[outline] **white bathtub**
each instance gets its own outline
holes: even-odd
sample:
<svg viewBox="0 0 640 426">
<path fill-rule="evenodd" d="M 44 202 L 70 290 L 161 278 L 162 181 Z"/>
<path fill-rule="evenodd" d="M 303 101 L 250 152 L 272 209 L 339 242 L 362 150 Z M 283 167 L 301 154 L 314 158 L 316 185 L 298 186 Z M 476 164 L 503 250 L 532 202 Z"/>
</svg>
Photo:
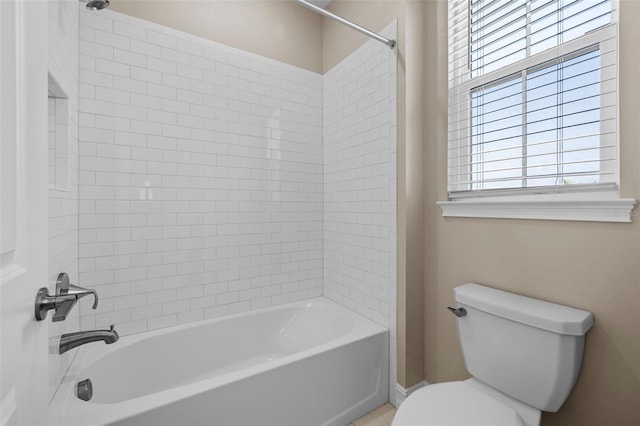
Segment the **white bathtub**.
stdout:
<svg viewBox="0 0 640 426">
<path fill-rule="evenodd" d="M 92 343 L 81 348 L 50 406 L 52 422 L 61 426 L 114 425 L 156 426 L 221 425 L 292 426 L 315 425 L 344 425 L 388 401 L 388 330 L 324 298 L 309 300 L 192 324 L 124 337 L 114 344 Z M 77 383 L 88 378 L 93 382 L 93 398 L 86 402 L 77 398 L 74 391 Z"/>
</svg>

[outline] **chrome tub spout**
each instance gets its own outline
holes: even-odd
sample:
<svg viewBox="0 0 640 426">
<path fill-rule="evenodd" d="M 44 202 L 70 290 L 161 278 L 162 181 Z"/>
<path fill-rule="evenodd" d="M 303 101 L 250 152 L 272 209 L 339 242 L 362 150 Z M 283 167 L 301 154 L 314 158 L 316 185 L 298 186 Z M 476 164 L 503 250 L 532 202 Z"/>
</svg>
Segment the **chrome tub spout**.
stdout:
<svg viewBox="0 0 640 426">
<path fill-rule="evenodd" d="M 61 354 L 71 349 L 88 343 L 102 340 L 107 344 L 115 343 L 120 337 L 112 324 L 109 330 L 97 330 L 85 331 L 63 334 L 60 339 L 59 352 Z"/>
</svg>

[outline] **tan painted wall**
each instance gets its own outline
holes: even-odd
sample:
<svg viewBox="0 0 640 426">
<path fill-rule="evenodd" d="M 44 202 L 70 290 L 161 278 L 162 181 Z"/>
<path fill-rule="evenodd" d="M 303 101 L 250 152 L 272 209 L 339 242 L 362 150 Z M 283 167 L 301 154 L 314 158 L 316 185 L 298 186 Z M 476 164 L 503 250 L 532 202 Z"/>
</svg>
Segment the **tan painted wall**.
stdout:
<svg viewBox="0 0 640 426">
<path fill-rule="evenodd" d="M 396 18 L 403 28 L 398 31 L 400 39 L 404 34 L 404 21 L 405 9 L 407 1 L 403 0 L 333 0 L 326 9 L 339 16 L 350 20 L 374 32 L 380 31 Z M 367 41 L 368 37 L 329 18 L 323 18 L 322 25 L 323 67 L 325 73 Z M 404 46 L 401 43 L 401 53 Z"/>
<path fill-rule="evenodd" d="M 430 81 L 425 94 L 430 101 L 428 109 L 425 165 L 427 210 L 426 220 L 425 343 L 425 377 L 430 383 L 468 378 L 460 353 L 453 316 L 446 311 L 446 306 L 452 304 L 452 287 L 468 282 L 475 282 L 591 311 L 595 317 L 595 326 L 587 335 L 584 363 L 577 385 L 560 412 L 543 414 L 543 425 L 628 426 L 640 424 L 640 216 L 636 210 L 633 224 L 615 224 L 579 222 L 442 218 L 435 201 L 446 199 L 446 82 L 446 2 L 429 2 L 428 12 L 436 26 L 430 25 L 425 43 L 428 52 L 425 77 Z M 620 40 L 620 90 L 621 188 L 623 197 L 640 198 L 640 86 L 638 82 L 640 34 L 640 1 L 622 0 L 621 5 Z"/>
<path fill-rule="evenodd" d="M 321 16 L 290 0 L 152 0 L 111 0 L 110 9 L 195 35 L 207 39 L 284 62 L 319 73 L 322 73 L 322 32 Z"/>
</svg>

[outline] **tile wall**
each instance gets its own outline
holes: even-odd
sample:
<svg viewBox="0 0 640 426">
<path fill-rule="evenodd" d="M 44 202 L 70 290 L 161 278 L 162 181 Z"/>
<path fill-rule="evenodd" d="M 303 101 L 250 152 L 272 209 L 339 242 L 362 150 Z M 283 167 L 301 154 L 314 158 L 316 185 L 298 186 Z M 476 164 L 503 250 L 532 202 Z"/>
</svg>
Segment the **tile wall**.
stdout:
<svg viewBox="0 0 640 426">
<path fill-rule="evenodd" d="M 395 129 L 396 123 L 395 90 L 396 68 L 395 51 L 380 48 L 380 44 L 371 40 L 324 75 L 324 295 L 385 326 L 389 326 L 390 290 L 395 287 L 395 276 L 392 272 L 395 241 L 395 186 L 396 152 Z"/>
<path fill-rule="evenodd" d="M 113 324 L 124 335 L 322 295 L 323 181 L 322 76 L 298 68 L 110 11 L 94 13 L 82 9 L 80 13 L 79 155 L 79 224 L 80 284 L 96 288 L 101 297 L 98 310 L 89 309 L 90 300 L 81 304 L 81 327 L 86 330 Z"/>
<path fill-rule="evenodd" d="M 375 40 L 370 40 L 324 75 L 323 90 L 324 148 L 324 193 L 323 259 L 324 295 L 372 320 L 391 328 L 391 385 L 395 388 L 396 248 L 396 144 L 397 122 L 396 114 L 397 72 L 396 50 L 388 49 Z M 394 21 L 380 33 L 391 39 L 396 39 L 397 25 Z"/>
<path fill-rule="evenodd" d="M 100 14 L 80 12 L 80 113 L 79 117 L 80 181 L 80 283 L 97 288 L 102 300 L 97 311 L 90 310 L 88 302 L 82 303 L 81 325 L 84 330 L 113 324 L 124 335 L 323 295 L 391 329 L 391 372 L 395 371 L 396 183 L 396 53 L 371 40 L 324 76 L 110 11 Z M 395 22 L 382 32 L 395 38 Z"/>
</svg>

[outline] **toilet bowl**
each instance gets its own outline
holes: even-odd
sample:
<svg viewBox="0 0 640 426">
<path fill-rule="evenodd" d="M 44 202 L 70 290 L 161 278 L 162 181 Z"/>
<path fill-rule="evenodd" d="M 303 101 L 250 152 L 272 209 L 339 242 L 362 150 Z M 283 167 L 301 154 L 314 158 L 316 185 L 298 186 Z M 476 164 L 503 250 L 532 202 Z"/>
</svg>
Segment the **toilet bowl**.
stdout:
<svg viewBox="0 0 640 426">
<path fill-rule="evenodd" d="M 480 426 L 530 426 L 539 425 L 541 411 L 506 396 L 474 379 L 464 381 L 443 383 L 426 386 L 412 393 L 402 404 L 393 420 L 392 426 L 465 426 L 469 425 Z"/>
<path fill-rule="evenodd" d="M 457 317 L 457 329 L 466 367 L 473 377 L 469 380 L 428 385 L 414 392 L 400 405 L 391 426 L 536 426 L 540 424 L 541 411 L 558 411 L 576 383 L 582 360 L 585 334 L 593 324 L 593 317 L 591 313 L 474 284 L 467 284 L 453 289 L 457 308 L 449 308 Z"/>
</svg>

